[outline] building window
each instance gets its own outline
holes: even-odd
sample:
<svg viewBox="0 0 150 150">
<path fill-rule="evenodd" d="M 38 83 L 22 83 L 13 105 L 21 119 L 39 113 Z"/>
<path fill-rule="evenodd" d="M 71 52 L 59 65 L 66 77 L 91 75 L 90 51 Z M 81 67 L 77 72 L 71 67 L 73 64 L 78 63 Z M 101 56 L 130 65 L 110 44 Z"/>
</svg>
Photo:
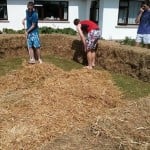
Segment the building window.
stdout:
<svg viewBox="0 0 150 150">
<path fill-rule="evenodd" d="M 135 20 L 140 9 L 142 2 L 142 0 L 120 0 L 119 7 L 118 23 L 118 25 L 133 25 L 135 24 Z"/>
<path fill-rule="evenodd" d="M 90 15 L 90 20 L 91 20 L 98 24 L 99 20 L 99 0 L 95 0 L 91 2 Z"/>
<path fill-rule="evenodd" d="M 8 20 L 7 7 L 7 0 L 0 0 L 0 20 Z"/>
<path fill-rule="evenodd" d="M 68 19 L 68 1 L 58 1 L 42 0 L 44 1 L 40 0 L 35 0 L 35 7 L 38 12 L 39 18 L 39 20 L 43 20 L 58 21 L 67 21 Z"/>
</svg>

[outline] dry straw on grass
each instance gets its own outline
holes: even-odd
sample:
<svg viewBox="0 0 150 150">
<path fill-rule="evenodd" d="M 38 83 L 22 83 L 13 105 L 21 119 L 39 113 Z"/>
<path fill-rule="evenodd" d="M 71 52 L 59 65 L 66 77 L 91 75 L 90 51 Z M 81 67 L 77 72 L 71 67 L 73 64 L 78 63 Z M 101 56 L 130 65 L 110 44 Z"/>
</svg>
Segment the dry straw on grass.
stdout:
<svg viewBox="0 0 150 150">
<path fill-rule="evenodd" d="M 112 81 L 109 73 L 105 71 L 87 70 L 83 69 L 79 70 L 73 70 L 67 73 L 53 65 L 46 64 L 46 63 L 28 66 L 25 62 L 23 65 L 23 69 L 12 72 L 4 77 L 0 77 L 0 149 L 4 150 L 8 150 L 12 149 L 16 150 L 21 149 L 27 150 L 31 149 L 54 150 L 63 149 L 62 147 L 65 142 L 64 149 L 91 149 L 91 150 L 98 149 L 129 149 L 145 150 L 150 149 L 150 127 L 150 108 L 150 97 L 135 103 L 126 101 L 126 105 L 120 101 L 121 94 Z M 149 72 L 144 69 L 148 69 L 149 55 L 149 50 L 127 46 L 123 46 L 115 42 L 101 41 L 97 53 L 97 64 L 109 70 L 135 75 L 141 75 L 141 78 L 149 79 Z M 55 54 L 66 57 L 64 58 L 80 57 L 80 51 L 82 47 L 81 42 L 74 37 L 61 35 L 41 35 L 42 49 L 42 55 L 47 54 Z M 24 35 L 4 35 L 0 37 L 1 50 L 0 51 L 1 57 L 10 57 L 23 56 L 27 55 L 25 40 Z M 88 126 L 90 130 L 83 131 Z"/>
<path fill-rule="evenodd" d="M 150 101 L 150 97 L 149 97 L 142 99 L 137 102 L 133 102 L 129 104 L 128 103 L 128 107 L 122 107 L 111 110 L 105 114 L 98 117 L 96 121 L 92 123 L 90 129 L 93 135 L 95 135 L 97 141 L 99 145 L 101 145 L 102 149 L 114 149 L 116 146 L 116 149 L 129 149 L 144 150 L 148 150 L 150 147 Z M 107 141 L 106 143 L 103 141 Z"/>
<path fill-rule="evenodd" d="M 121 94 L 117 88 L 112 82 L 110 74 L 105 71 L 89 70 L 83 69 L 77 70 L 73 70 L 70 72 L 66 72 L 50 64 L 43 63 L 29 66 L 25 65 L 22 70 L 15 71 L 5 76 L 0 78 L 0 93 L 1 97 L 0 102 L 0 127 L 1 143 L 0 149 L 23 149 L 27 150 L 40 148 L 44 144 L 54 139 L 59 135 L 70 132 L 76 129 L 86 126 L 90 122 L 97 116 L 101 114 L 102 110 L 110 108 L 114 108 L 120 104 L 121 104 L 120 98 Z"/>
</svg>

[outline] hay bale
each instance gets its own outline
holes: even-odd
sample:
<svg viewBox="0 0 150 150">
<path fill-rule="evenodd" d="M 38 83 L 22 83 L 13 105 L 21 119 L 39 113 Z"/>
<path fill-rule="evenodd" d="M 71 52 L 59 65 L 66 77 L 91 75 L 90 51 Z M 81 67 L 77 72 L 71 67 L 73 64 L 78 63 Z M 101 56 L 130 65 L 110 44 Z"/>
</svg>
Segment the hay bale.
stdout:
<svg viewBox="0 0 150 150">
<path fill-rule="evenodd" d="M 3 34 L 5 35 L 1 35 L 0 42 L 1 47 L 0 48 L 0 58 L 13 57 L 19 56 L 23 56 L 27 55 L 26 40 L 24 35 L 11 35 Z"/>
<path fill-rule="evenodd" d="M 113 41 L 109 41 L 101 40 L 98 47 L 96 61 L 97 65 L 111 71 L 126 74 L 144 81 L 150 82 L 150 53 L 149 49 L 141 48 L 138 47 L 121 45 L 121 44 Z M 86 56 L 85 52 L 84 52 L 82 43 L 81 42 L 79 37 L 60 34 L 48 34 L 46 35 L 40 35 L 40 36 L 42 47 L 41 46 L 42 55 L 57 55 L 68 59 L 72 59 L 80 63 L 85 64 L 87 63 Z M 14 35 L 10 37 L 9 36 L 11 35 L 4 35 L 6 36 L 0 38 L 0 44 L 2 45 L 0 49 L 0 58 L 10 57 L 23 56 L 27 56 L 28 54 L 26 48 L 26 42 L 24 36 L 25 35 Z"/>
<path fill-rule="evenodd" d="M 150 52 L 148 49 L 135 47 L 129 46 L 121 45 L 118 43 L 111 41 L 100 41 L 99 46 L 97 53 L 97 64 L 108 70 L 121 73 L 126 74 L 144 81 L 150 82 Z"/>
</svg>

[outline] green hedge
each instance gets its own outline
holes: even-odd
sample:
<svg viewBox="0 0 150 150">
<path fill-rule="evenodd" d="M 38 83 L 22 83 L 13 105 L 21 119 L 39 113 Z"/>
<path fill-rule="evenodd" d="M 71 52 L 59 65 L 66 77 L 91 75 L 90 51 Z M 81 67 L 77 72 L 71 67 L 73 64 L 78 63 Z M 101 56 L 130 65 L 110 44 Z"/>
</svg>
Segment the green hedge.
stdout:
<svg viewBox="0 0 150 150">
<path fill-rule="evenodd" d="M 40 28 L 39 29 L 39 33 L 42 34 L 46 34 L 59 33 L 63 34 L 76 35 L 76 31 L 71 28 L 57 29 L 56 29 L 49 27 L 42 27 Z M 23 34 L 24 33 L 24 29 L 20 30 L 16 30 L 5 28 L 4 27 L 1 33 L 10 34 Z"/>
</svg>

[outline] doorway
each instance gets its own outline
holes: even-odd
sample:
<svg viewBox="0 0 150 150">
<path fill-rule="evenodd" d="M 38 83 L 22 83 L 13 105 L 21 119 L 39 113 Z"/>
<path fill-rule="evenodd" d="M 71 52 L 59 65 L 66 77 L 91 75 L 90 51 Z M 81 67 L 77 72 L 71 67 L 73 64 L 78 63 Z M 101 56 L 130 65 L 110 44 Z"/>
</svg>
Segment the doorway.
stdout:
<svg viewBox="0 0 150 150">
<path fill-rule="evenodd" d="M 99 20 L 99 0 L 93 0 L 91 1 L 90 14 L 90 20 L 91 20 L 98 24 Z"/>
</svg>

